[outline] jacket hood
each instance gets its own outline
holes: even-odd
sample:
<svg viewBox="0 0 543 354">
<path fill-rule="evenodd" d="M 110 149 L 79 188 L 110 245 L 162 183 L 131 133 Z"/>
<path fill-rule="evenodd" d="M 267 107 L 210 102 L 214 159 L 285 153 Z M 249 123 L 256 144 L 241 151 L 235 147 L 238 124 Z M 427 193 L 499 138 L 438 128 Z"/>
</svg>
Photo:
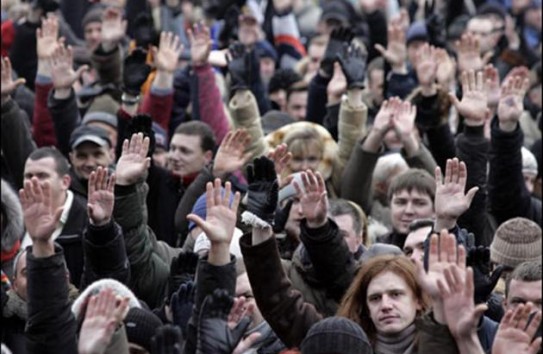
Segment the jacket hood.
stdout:
<svg viewBox="0 0 543 354">
<path fill-rule="evenodd" d="M 3 253 L 11 251 L 17 242 L 21 240 L 24 234 L 24 227 L 22 207 L 16 193 L 6 181 L 2 179 L 1 182 L 1 210 L 3 219 L 2 222 L 2 234 L 1 245 Z"/>
<path fill-rule="evenodd" d="M 313 128 L 318 132 L 319 136 L 323 143 L 323 154 L 322 159 L 317 168 L 322 175 L 325 181 L 331 177 L 334 166 L 336 164 L 338 153 L 338 145 L 325 127 L 311 122 L 303 122 L 297 122 L 286 125 L 268 134 L 265 138 L 270 148 L 274 149 L 283 142 L 286 136 L 295 133 L 296 131 L 300 131 Z M 286 176 L 293 172 L 286 168 Z"/>
</svg>

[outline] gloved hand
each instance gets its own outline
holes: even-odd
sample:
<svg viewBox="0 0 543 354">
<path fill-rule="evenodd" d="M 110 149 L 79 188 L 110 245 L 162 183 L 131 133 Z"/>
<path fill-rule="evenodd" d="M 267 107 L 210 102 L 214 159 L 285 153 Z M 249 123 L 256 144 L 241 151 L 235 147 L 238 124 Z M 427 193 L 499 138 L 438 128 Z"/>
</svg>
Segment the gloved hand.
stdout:
<svg viewBox="0 0 543 354">
<path fill-rule="evenodd" d="M 145 12 L 141 12 L 135 17 L 133 26 L 134 30 L 134 37 L 137 47 L 148 49 L 150 45 L 158 46 L 159 42 L 159 35 L 155 29 L 154 22 L 152 17 L 150 13 Z"/>
<path fill-rule="evenodd" d="M 183 351 L 183 346 L 184 342 L 183 337 L 180 330 L 177 326 L 169 325 L 163 325 L 156 330 L 155 335 L 151 340 L 151 354 L 181 354 Z"/>
<path fill-rule="evenodd" d="M 144 138 L 149 137 L 150 142 L 148 152 L 148 157 L 152 156 L 154 152 L 156 144 L 155 134 L 152 128 L 152 118 L 147 114 L 136 114 L 130 121 L 128 125 L 125 130 L 125 139 L 130 139 L 133 134 L 139 133 L 143 133 Z"/>
<path fill-rule="evenodd" d="M 278 200 L 278 184 L 273 161 L 264 156 L 255 159 L 253 165 L 249 165 L 247 169 L 248 183 L 248 201 L 247 210 L 257 216 L 264 221 L 273 226 L 275 218 L 275 212 Z"/>
<path fill-rule="evenodd" d="M 488 247 L 478 246 L 468 250 L 467 257 L 467 266 L 471 266 L 473 268 L 474 280 L 474 288 L 475 286 L 474 296 L 475 304 L 485 303 L 495 287 L 504 269 L 500 264 L 491 274 L 490 250 Z"/>
<path fill-rule="evenodd" d="M 239 7 L 235 5 L 231 5 L 226 11 L 224 18 L 224 25 L 219 35 L 220 48 L 227 48 L 230 44 L 232 42 L 237 40 L 238 26 L 239 17 L 241 13 Z"/>
<path fill-rule="evenodd" d="M 141 87 L 146 80 L 151 70 L 150 66 L 146 62 L 146 58 L 147 52 L 141 48 L 137 48 L 132 51 L 132 53 L 124 59 L 123 72 L 123 91 L 131 95 L 136 96 L 140 95 Z"/>
<path fill-rule="evenodd" d="M 344 44 L 342 52 L 335 54 L 340 64 L 347 81 L 347 85 L 348 89 L 357 88 L 362 88 L 364 84 L 366 68 L 367 54 L 362 52 L 360 48 L 353 45 Z"/>
<path fill-rule="evenodd" d="M 229 296 L 227 291 L 223 289 L 216 289 L 212 295 L 206 296 L 202 305 L 199 322 L 198 331 L 197 354 L 207 354 L 211 353 L 218 354 L 231 354 L 241 340 L 251 321 L 249 317 L 245 317 L 239 322 L 235 328 L 230 329 L 228 325 L 227 319 L 233 304 L 233 298 Z"/>
<path fill-rule="evenodd" d="M 279 233 L 283 232 L 286 224 L 293 204 L 293 200 L 289 200 L 285 206 L 285 207 L 281 208 L 278 206 L 275 213 L 273 228 L 274 233 Z"/>
<path fill-rule="evenodd" d="M 181 284 L 177 292 L 176 292 L 171 296 L 170 305 L 172 311 L 173 319 L 173 323 L 181 328 L 182 334 L 186 337 L 187 325 L 191 316 L 194 302 L 194 293 L 195 287 L 193 281 L 188 281 L 182 284 Z"/>
<path fill-rule="evenodd" d="M 199 260 L 199 256 L 192 252 L 184 252 L 173 258 L 170 265 L 170 271 L 168 279 L 167 288 L 167 301 L 169 301 L 171 297 L 179 289 L 180 285 L 189 281 L 194 281 L 197 265 Z"/>
<path fill-rule="evenodd" d="M 341 52 L 345 43 L 349 46 L 354 36 L 354 34 L 350 28 L 341 27 L 335 29 L 331 32 L 329 41 L 322 59 L 321 61 L 320 68 L 328 77 L 332 77 L 333 73 L 333 69 L 334 63 L 336 59 L 336 54 Z"/>
<path fill-rule="evenodd" d="M 430 44 L 436 47 L 445 48 L 446 44 L 445 19 L 439 14 L 435 10 L 435 1 L 426 1 L 425 6 L 425 23 L 429 39 Z"/>
<path fill-rule="evenodd" d="M 251 56 L 250 52 L 247 52 L 245 45 L 237 42 L 229 46 L 230 59 L 227 56 L 228 65 L 228 69 L 231 79 L 231 86 L 232 90 L 247 89 L 252 81 L 252 76 L 253 74 L 252 69 Z"/>
</svg>

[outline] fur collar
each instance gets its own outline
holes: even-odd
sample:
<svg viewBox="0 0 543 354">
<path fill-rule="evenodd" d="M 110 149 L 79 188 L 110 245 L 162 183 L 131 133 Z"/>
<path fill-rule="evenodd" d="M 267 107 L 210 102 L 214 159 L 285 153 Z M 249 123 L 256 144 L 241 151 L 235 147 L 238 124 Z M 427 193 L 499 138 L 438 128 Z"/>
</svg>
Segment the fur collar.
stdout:
<svg viewBox="0 0 543 354">
<path fill-rule="evenodd" d="M 3 215 L 3 228 L 2 232 L 1 247 L 3 252 L 9 252 L 14 249 L 14 247 L 24 234 L 24 228 L 22 208 L 17 195 L 10 185 L 2 179 L 1 182 L 1 211 Z"/>
</svg>

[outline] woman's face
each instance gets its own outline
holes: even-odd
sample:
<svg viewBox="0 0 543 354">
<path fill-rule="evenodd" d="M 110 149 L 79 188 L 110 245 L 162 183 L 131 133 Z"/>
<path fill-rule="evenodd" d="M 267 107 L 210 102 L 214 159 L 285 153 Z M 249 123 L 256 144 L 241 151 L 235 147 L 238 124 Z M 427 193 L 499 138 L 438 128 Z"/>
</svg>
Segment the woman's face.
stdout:
<svg viewBox="0 0 543 354">
<path fill-rule="evenodd" d="M 313 140 L 308 140 L 301 149 L 292 149 L 295 151 L 291 151 L 292 157 L 289 162 L 289 166 L 291 173 L 306 171 L 307 170 L 316 171 L 318 170 L 318 166 L 322 159 L 322 152 L 319 145 L 317 141 Z"/>
<path fill-rule="evenodd" d="M 414 322 L 417 312 L 421 306 L 414 293 L 402 277 L 390 271 L 386 271 L 376 276 L 369 284 L 366 299 L 372 321 L 378 333 L 385 334 L 395 334 L 400 332 Z"/>
</svg>

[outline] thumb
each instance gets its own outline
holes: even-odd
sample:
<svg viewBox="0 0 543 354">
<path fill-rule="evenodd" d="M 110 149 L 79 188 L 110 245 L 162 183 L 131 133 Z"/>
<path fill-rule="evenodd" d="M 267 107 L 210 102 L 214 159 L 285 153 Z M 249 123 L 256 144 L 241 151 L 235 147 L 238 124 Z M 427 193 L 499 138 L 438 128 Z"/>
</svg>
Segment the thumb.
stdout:
<svg viewBox="0 0 543 354">
<path fill-rule="evenodd" d="M 14 84 L 14 88 L 15 88 L 26 83 L 26 80 L 24 78 L 20 78 L 16 80 L 13 84 Z"/>
<path fill-rule="evenodd" d="M 80 67 L 79 67 L 76 72 L 75 74 L 77 78 L 80 78 L 83 73 L 89 70 L 89 69 L 88 65 L 84 65 Z"/>
<path fill-rule="evenodd" d="M 236 345 L 238 344 L 246 330 L 249 326 L 251 322 L 251 320 L 248 316 L 244 316 L 238 324 L 232 331 L 232 337 Z"/>
<path fill-rule="evenodd" d="M 479 189 L 479 187 L 473 187 L 468 191 L 466 196 L 468 201 L 468 203 L 470 206 L 475 195 Z"/>
<path fill-rule="evenodd" d="M 504 266 L 503 265 L 499 265 L 493 272 L 490 277 L 490 284 L 492 285 L 492 289 L 493 289 L 499 280 L 504 270 Z"/>
<path fill-rule="evenodd" d="M 256 332 L 251 334 L 240 342 L 232 353 L 233 354 L 239 354 L 244 353 L 253 346 L 254 343 L 262 336 L 260 332 Z"/>
<path fill-rule="evenodd" d="M 454 105 L 457 109 L 460 103 L 455 93 L 451 92 L 449 92 L 449 97 L 451 100 L 453 105 Z"/>
<path fill-rule="evenodd" d="M 57 224 L 60 219 L 63 211 L 63 207 L 60 207 L 55 211 L 54 218 L 55 221 Z"/>
<path fill-rule="evenodd" d="M 479 320 L 484 313 L 488 310 L 488 306 L 485 304 L 480 304 L 476 306 L 474 310 L 473 315 L 474 320 L 480 321 Z"/>
<path fill-rule="evenodd" d="M 386 49 L 380 44 L 375 44 L 374 47 L 378 52 L 380 52 L 381 55 L 386 56 L 385 53 L 386 53 Z"/>
<path fill-rule="evenodd" d="M 88 203 L 87 206 L 87 211 L 88 215 L 92 220 L 94 217 L 94 208 L 92 204 Z"/>
<path fill-rule="evenodd" d="M 484 64 L 487 64 L 490 60 L 494 54 L 494 52 L 493 51 L 489 51 L 491 52 L 487 52 L 483 57 L 482 60 Z"/>
<path fill-rule="evenodd" d="M 205 232 L 207 233 L 207 229 L 205 220 L 204 220 L 199 216 L 195 214 L 191 213 L 192 214 L 188 214 L 186 218 L 188 220 L 193 222 Z"/>
</svg>

